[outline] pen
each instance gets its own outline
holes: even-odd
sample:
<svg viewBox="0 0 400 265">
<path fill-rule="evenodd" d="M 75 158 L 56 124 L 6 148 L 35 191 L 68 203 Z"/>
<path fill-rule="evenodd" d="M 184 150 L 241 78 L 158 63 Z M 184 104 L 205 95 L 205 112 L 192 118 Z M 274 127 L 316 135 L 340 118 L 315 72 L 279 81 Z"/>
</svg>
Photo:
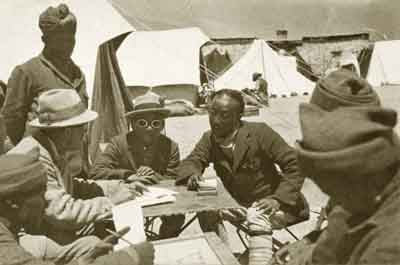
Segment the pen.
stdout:
<svg viewBox="0 0 400 265">
<path fill-rule="evenodd" d="M 105 230 L 112 235 L 125 242 L 132 246 L 134 245 L 133 243 L 129 241 L 124 238 L 119 234 L 111 230 L 106 228 Z"/>
</svg>

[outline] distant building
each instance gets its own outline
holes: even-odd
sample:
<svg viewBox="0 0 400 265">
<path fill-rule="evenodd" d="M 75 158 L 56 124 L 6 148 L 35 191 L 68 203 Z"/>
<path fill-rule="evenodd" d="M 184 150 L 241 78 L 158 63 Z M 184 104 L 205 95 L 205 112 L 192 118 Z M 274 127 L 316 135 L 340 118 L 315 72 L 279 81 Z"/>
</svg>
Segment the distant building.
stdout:
<svg viewBox="0 0 400 265">
<path fill-rule="evenodd" d="M 311 67 L 314 74 L 321 77 L 327 70 L 335 67 L 337 55 L 342 51 L 352 51 L 356 55 L 360 54 L 361 51 L 369 46 L 370 40 L 369 33 L 356 33 L 352 34 L 346 34 L 323 36 L 307 37 L 303 37 L 301 41 L 303 45 L 297 46 L 297 50 L 301 56 Z"/>
</svg>

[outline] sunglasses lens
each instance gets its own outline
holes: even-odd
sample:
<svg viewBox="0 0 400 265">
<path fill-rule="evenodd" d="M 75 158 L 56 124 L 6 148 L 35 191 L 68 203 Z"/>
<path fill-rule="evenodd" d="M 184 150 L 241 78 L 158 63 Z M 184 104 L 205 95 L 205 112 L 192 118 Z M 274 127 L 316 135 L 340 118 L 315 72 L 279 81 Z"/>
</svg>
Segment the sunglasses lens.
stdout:
<svg viewBox="0 0 400 265">
<path fill-rule="evenodd" d="M 141 119 L 136 122 L 139 127 L 147 127 L 148 125 L 147 121 L 143 119 Z"/>
<path fill-rule="evenodd" d="M 161 127 L 162 126 L 162 122 L 159 120 L 154 120 L 151 122 L 151 126 L 154 128 L 158 128 L 157 129 Z"/>
</svg>

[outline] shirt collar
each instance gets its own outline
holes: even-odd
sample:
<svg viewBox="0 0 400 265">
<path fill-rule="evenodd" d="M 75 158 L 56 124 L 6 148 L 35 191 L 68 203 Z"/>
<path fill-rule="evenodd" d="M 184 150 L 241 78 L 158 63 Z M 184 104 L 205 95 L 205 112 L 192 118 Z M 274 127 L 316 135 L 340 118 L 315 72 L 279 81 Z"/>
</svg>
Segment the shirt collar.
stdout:
<svg viewBox="0 0 400 265">
<path fill-rule="evenodd" d="M 40 60 L 48 67 L 58 76 L 65 82 L 69 84 L 70 86 L 74 88 L 80 86 L 84 79 L 84 76 L 82 72 L 79 67 L 78 67 L 74 64 L 76 66 L 80 73 L 80 77 L 77 79 L 73 81 L 74 80 L 71 80 L 58 70 L 49 60 L 45 58 L 45 57 L 42 52 L 39 56 Z M 74 62 L 71 59 L 72 63 Z"/>
</svg>

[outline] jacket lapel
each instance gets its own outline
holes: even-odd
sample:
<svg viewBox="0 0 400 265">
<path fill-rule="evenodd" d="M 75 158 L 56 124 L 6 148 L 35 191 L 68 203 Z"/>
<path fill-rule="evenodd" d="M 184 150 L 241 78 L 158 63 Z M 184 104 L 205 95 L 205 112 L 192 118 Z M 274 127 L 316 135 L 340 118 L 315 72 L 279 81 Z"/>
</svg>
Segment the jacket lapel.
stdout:
<svg viewBox="0 0 400 265">
<path fill-rule="evenodd" d="M 72 81 L 66 76 L 62 73 L 48 60 L 47 60 L 41 53 L 40 58 L 44 64 L 45 64 L 62 80 L 70 86 L 75 89 L 80 86 L 80 85 L 84 80 L 84 76 L 81 70 L 74 64 L 74 66 L 76 66 L 80 73 L 80 77 L 77 79 Z"/>
<path fill-rule="evenodd" d="M 248 150 L 250 146 L 249 141 L 250 132 L 247 127 L 245 122 L 243 122 L 240 128 L 236 137 L 235 146 L 233 153 L 233 173 L 234 171 L 235 173 Z"/>
</svg>

